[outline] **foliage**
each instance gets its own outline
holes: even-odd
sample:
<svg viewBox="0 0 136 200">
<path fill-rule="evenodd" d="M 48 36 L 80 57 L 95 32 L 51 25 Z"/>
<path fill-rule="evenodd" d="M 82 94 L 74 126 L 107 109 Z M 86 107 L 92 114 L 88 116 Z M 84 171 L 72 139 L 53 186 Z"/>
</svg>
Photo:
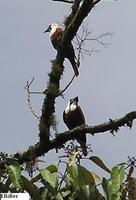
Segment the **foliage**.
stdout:
<svg viewBox="0 0 136 200">
<path fill-rule="evenodd" d="M 16 160 L 11 161 L 9 165 L 5 164 L 5 170 L 0 170 L 0 192 L 28 192 L 34 200 L 68 200 L 113 200 L 124 200 L 128 198 L 132 200 L 136 199 L 136 179 L 132 175 L 134 168 L 135 163 L 133 163 L 131 158 L 127 164 L 122 163 L 117 165 L 110 170 L 99 157 L 93 156 L 86 159 L 90 162 L 94 162 L 98 166 L 104 170 L 110 178 L 101 177 L 97 174 L 83 167 L 80 163 L 84 158 L 81 155 L 79 160 L 79 153 L 74 149 L 69 155 L 67 161 L 64 160 L 65 158 L 57 163 L 48 166 L 48 167 L 40 169 L 35 169 L 35 173 L 36 175 L 29 180 L 28 176 L 25 177 L 23 174 L 25 169 L 24 166 L 20 166 Z M 61 173 L 62 165 L 65 166 L 65 170 Z"/>
</svg>

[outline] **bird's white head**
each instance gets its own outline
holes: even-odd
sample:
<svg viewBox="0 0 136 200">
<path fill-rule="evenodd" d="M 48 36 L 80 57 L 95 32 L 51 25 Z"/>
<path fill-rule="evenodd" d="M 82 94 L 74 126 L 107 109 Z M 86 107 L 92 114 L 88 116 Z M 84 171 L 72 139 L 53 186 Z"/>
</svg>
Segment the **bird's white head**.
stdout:
<svg viewBox="0 0 136 200">
<path fill-rule="evenodd" d="M 56 23 L 52 23 L 52 24 L 48 26 L 48 27 L 44 32 L 44 33 L 49 32 L 50 34 L 51 37 L 53 35 L 57 28 L 62 28 L 60 29 L 64 30 L 64 27 L 60 24 Z"/>
<path fill-rule="evenodd" d="M 69 101 L 67 106 L 65 110 L 65 112 L 66 114 L 72 111 L 76 110 L 78 103 L 78 97 L 74 97 L 76 98 L 69 99 L 71 100 Z"/>
</svg>

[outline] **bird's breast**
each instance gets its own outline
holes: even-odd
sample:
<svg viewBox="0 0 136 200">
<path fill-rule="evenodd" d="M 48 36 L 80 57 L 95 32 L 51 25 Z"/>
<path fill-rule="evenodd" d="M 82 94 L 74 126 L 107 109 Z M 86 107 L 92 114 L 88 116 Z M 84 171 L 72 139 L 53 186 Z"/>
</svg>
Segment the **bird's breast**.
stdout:
<svg viewBox="0 0 136 200">
<path fill-rule="evenodd" d="M 78 107 L 72 111 L 66 113 L 66 111 L 64 115 L 65 115 L 64 118 L 65 118 L 65 122 L 68 128 L 71 129 L 72 129 L 83 124 L 85 124 L 84 117 L 80 112 L 79 113 Z"/>
</svg>

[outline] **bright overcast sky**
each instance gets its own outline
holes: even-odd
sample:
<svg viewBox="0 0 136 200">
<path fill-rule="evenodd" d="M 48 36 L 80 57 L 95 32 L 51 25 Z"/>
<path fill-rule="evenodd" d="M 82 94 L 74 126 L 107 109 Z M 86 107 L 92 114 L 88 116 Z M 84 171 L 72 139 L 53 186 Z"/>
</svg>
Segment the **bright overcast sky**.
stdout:
<svg viewBox="0 0 136 200">
<path fill-rule="evenodd" d="M 38 124 L 37 119 L 33 116 L 28 107 L 26 93 L 23 86 L 35 76 L 35 81 L 32 86 L 32 91 L 42 91 L 46 88 L 46 84 L 48 80 L 48 74 L 51 66 L 50 61 L 55 58 L 56 52 L 52 47 L 50 43 L 48 34 L 43 33 L 49 24 L 53 22 L 58 22 L 62 23 L 70 10 L 70 5 L 62 3 L 44 0 L 39 1 L 35 0 L 31 0 L 27 1 L 23 0 L 1 0 L 0 3 L 0 68 L 0 81 L 1 101 L 0 105 L 1 115 L 1 131 L 0 150 L 10 154 L 23 150 L 29 146 L 35 144 L 38 140 Z M 57 120 L 59 123 L 58 129 L 60 133 L 67 129 L 62 120 L 62 114 L 69 98 L 79 96 L 80 104 L 85 115 L 87 124 L 94 125 L 108 121 L 110 117 L 111 119 L 119 118 L 131 111 L 136 110 L 136 94 L 135 90 L 136 78 L 136 38 L 136 15 L 135 11 L 136 5 L 136 1 L 132 0 L 104 1 L 104 0 L 96 6 L 88 17 L 85 23 L 88 23 L 88 29 L 92 32 L 90 36 L 92 38 L 107 32 L 114 33 L 111 37 L 103 38 L 103 41 L 112 45 L 106 48 L 97 43 L 89 41 L 87 45 L 87 49 L 92 49 L 99 50 L 99 53 L 93 53 L 91 56 L 85 55 L 80 67 L 80 76 L 65 93 L 65 99 L 59 97 L 56 101 L 56 108 Z M 122 161 L 127 161 L 127 156 L 135 156 L 136 126 L 136 122 L 130 131 L 129 128 L 122 128 L 114 138 L 109 132 L 100 134 L 94 137 L 87 135 L 88 143 L 92 145 L 94 155 L 100 156 L 110 167 Z M 40 115 L 41 111 L 43 96 L 37 95 L 32 97 L 33 107 L 36 113 Z M 71 77 L 73 72 L 70 64 L 66 62 L 66 68 L 61 85 L 63 89 Z M 56 154 L 49 152 L 47 156 L 46 163 L 54 162 L 60 154 Z M 87 163 L 89 167 L 92 164 Z"/>
</svg>

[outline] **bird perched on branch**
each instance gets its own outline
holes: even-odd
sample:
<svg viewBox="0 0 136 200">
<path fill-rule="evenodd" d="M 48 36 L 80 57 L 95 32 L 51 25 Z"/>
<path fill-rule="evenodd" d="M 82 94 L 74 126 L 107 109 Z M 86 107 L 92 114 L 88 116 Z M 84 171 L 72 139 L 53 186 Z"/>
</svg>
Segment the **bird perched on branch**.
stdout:
<svg viewBox="0 0 136 200">
<path fill-rule="evenodd" d="M 60 41 L 63 33 L 64 31 L 64 29 L 60 24 L 54 23 L 48 26 L 50 27 L 46 28 L 48 29 L 44 31 L 44 33 L 49 32 L 50 32 L 50 39 L 54 48 L 57 50 L 58 50 Z M 67 58 L 69 60 L 73 68 L 75 75 L 78 76 L 79 74 L 78 70 L 78 66 L 76 62 L 76 58 L 74 49 L 72 43 L 70 42 L 65 49 L 65 54 L 64 52 L 65 58 Z"/>
<path fill-rule="evenodd" d="M 85 118 L 83 113 L 79 105 L 78 104 L 78 97 L 74 97 L 76 98 L 70 99 L 70 102 L 69 100 L 68 104 L 63 113 L 63 120 L 64 122 L 70 130 L 76 127 L 81 125 L 85 125 Z M 88 155 L 87 154 L 86 139 L 86 135 L 84 134 L 85 135 L 81 134 L 78 134 L 80 135 L 76 136 L 76 140 L 78 141 L 81 146 L 84 156 Z"/>
</svg>

